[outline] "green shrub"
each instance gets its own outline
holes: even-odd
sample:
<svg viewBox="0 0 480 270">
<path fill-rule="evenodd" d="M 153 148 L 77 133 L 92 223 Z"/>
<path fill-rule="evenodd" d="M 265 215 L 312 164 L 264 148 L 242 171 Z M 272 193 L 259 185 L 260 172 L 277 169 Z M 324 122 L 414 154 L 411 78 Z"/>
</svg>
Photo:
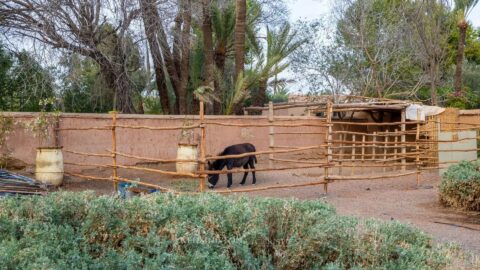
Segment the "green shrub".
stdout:
<svg viewBox="0 0 480 270">
<path fill-rule="evenodd" d="M 223 269 L 430 269 L 441 269 L 447 266 L 447 248 L 433 247 L 429 237 L 416 229 L 394 222 L 361 221 L 354 218 L 337 216 L 332 207 L 320 201 L 307 201 L 238 197 L 227 197 L 211 194 L 192 196 L 177 196 L 170 194 L 161 194 L 124 200 L 114 197 L 97 197 L 92 193 L 57 193 L 44 197 L 5 198 L 0 200 L 0 269 Z"/>
<path fill-rule="evenodd" d="M 480 170 L 479 172 L 480 162 L 468 162 L 464 161 L 458 164 L 450 166 L 447 171 L 443 174 L 440 186 L 440 202 L 445 205 L 468 210 L 480 211 Z"/>
</svg>

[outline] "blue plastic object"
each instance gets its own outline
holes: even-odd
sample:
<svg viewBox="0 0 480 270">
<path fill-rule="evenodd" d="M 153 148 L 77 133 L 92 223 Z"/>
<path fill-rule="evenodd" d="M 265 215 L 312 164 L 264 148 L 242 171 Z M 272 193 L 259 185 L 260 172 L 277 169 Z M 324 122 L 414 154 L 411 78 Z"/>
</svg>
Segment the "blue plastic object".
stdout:
<svg viewBox="0 0 480 270">
<path fill-rule="evenodd" d="M 130 183 L 119 183 L 118 186 L 118 193 L 121 198 L 126 199 L 130 198 L 138 194 L 129 190 L 129 186 L 130 187 L 133 185 Z M 156 189 L 143 189 L 147 192 L 145 193 L 154 193 L 160 191 Z"/>
</svg>

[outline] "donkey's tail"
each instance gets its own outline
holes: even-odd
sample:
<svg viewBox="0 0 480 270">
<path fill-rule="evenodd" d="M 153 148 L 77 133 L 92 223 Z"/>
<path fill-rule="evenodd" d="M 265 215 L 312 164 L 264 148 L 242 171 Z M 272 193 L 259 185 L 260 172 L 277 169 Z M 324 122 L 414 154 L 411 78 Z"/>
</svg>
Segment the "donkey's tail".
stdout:
<svg viewBox="0 0 480 270">
<path fill-rule="evenodd" d="M 256 163 L 258 163 L 256 156 L 253 156 L 255 164 Z"/>
</svg>

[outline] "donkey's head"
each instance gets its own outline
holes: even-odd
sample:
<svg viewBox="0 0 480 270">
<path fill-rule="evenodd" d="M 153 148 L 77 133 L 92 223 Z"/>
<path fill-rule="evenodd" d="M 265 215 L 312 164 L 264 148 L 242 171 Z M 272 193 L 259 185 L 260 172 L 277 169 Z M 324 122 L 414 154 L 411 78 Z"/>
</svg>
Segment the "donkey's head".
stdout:
<svg viewBox="0 0 480 270">
<path fill-rule="evenodd" d="M 219 174 L 208 174 L 208 187 L 211 189 L 213 189 L 217 183 L 219 179 Z M 217 161 L 216 161 L 212 163 L 209 160 L 208 162 L 208 170 L 211 171 L 218 170 L 217 166 L 216 166 Z"/>
</svg>

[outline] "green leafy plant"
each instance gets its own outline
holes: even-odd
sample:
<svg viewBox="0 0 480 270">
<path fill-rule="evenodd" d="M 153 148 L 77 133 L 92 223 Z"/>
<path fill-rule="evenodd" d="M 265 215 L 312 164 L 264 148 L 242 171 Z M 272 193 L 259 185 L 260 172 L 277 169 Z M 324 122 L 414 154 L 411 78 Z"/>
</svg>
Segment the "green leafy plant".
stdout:
<svg viewBox="0 0 480 270">
<path fill-rule="evenodd" d="M 439 192 L 440 192 L 440 202 L 444 205 L 463 209 L 467 210 L 480 211 L 480 162 L 471 162 L 463 161 L 460 163 L 449 167 L 447 171 L 443 174 Z"/>
<path fill-rule="evenodd" d="M 213 84 L 209 85 L 211 86 L 201 86 L 199 87 L 193 92 L 195 96 L 197 99 L 206 103 L 211 103 L 214 101 L 220 102 L 220 100 L 215 94 Z"/>
<path fill-rule="evenodd" d="M 443 269 L 447 267 L 452 249 L 434 245 L 429 236 L 411 227 L 395 222 L 366 221 L 344 216 L 337 216 L 331 206 L 319 200 L 300 201 L 269 198 L 227 197 L 209 193 L 196 196 L 188 195 L 160 194 L 137 197 L 127 200 L 106 196 L 98 197 L 93 193 L 54 193 L 47 196 L 0 199 L 0 259 L 3 269 L 214 269 Z"/>
<path fill-rule="evenodd" d="M 15 124 L 14 118 L 7 116 L 2 115 L 4 114 L 0 114 L 0 168 L 2 168 L 6 167 L 6 166 L 11 154 L 11 149 L 8 147 L 7 142 L 9 135 L 12 131 Z"/>
<path fill-rule="evenodd" d="M 284 88 L 278 89 L 276 93 L 269 93 L 268 97 L 269 101 L 271 101 L 274 103 L 288 102 L 289 94 L 288 90 Z"/>
<path fill-rule="evenodd" d="M 59 111 L 52 112 L 48 112 L 47 109 L 53 106 L 55 102 L 55 98 L 49 98 L 40 101 L 40 105 L 42 109 L 37 116 L 30 121 L 24 124 L 25 125 L 25 129 L 33 134 L 33 136 L 39 140 L 39 145 L 43 147 L 47 141 L 48 144 L 48 141 L 51 137 L 52 132 L 59 120 L 60 115 Z"/>
</svg>

